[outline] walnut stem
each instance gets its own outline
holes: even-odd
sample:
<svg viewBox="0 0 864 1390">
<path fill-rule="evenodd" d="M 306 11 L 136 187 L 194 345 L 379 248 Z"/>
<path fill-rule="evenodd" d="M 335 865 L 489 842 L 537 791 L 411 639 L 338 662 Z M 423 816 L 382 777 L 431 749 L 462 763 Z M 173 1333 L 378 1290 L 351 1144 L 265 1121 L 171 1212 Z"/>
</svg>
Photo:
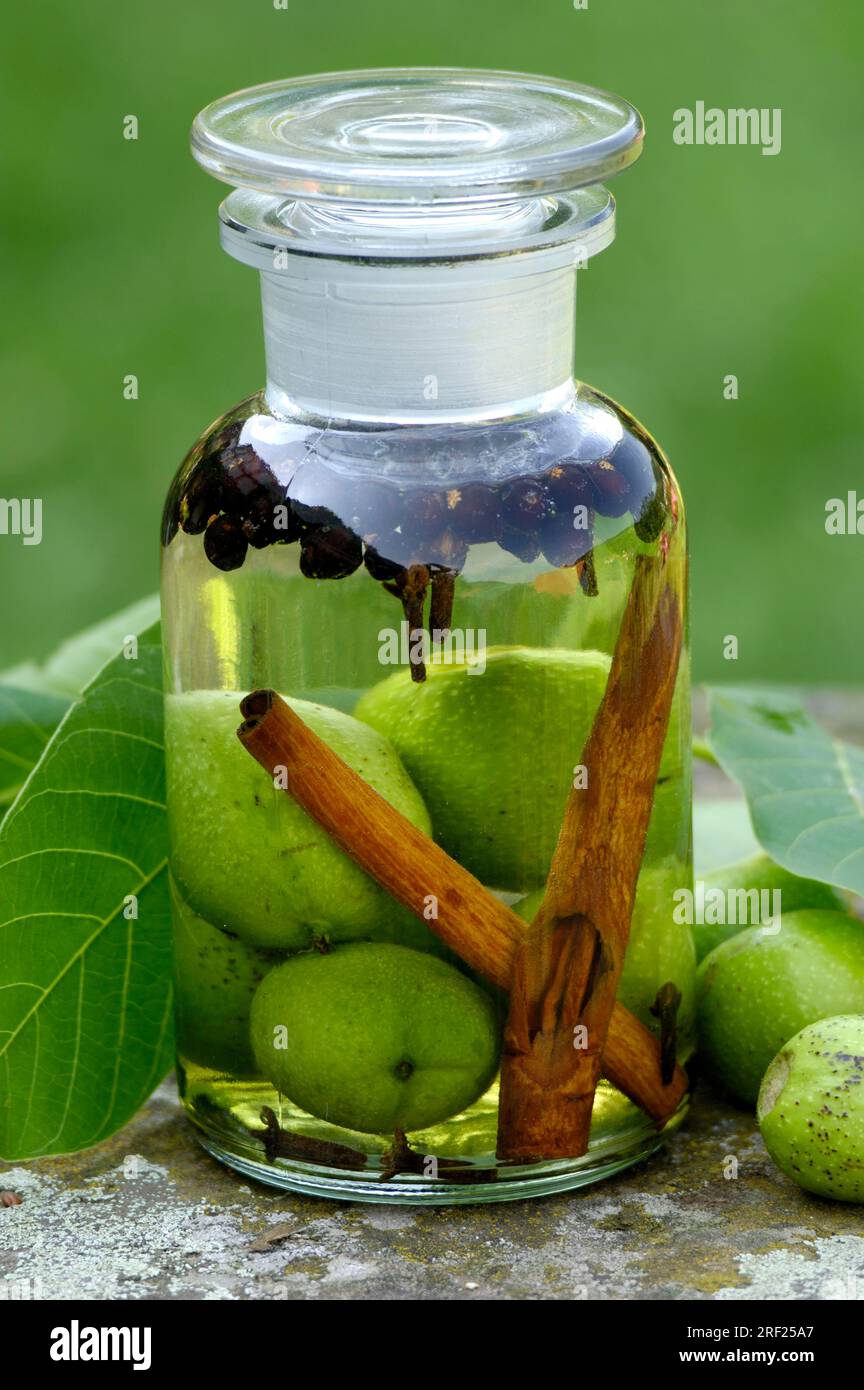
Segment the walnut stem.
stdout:
<svg viewBox="0 0 864 1390">
<path fill-rule="evenodd" d="M 435 642 L 437 633 L 442 638 L 450 631 L 455 591 L 455 573 L 450 569 L 437 569 L 432 572 L 431 586 L 432 594 L 430 603 L 429 622 L 430 639 Z"/>
<path fill-rule="evenodd" d="M 425 632 L 424 615 L 424 606 L 430 578 L 429 568 L 421 564 L 414 564 L 409 566 L 399 581 L 400 596 L 406 621 L 408 625 L 409 659 L 411 679 L 416 683 L 424 682 L 426 678 L 426 668 L 422 656 L 416 661 L 411 651 L 411 644 Z"/>
</svg>

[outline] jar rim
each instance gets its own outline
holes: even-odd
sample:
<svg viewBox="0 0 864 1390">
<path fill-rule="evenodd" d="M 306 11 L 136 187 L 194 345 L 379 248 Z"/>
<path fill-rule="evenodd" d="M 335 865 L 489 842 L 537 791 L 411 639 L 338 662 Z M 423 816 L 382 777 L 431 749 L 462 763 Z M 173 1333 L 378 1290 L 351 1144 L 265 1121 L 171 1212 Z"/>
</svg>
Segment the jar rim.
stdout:
<svg viewBox="0 0 864 1390">
<path fill-rule="evenodd" d="M 223 248 L 238 261 L 265 273 L 281 266 L 283 254 L 375 263 L 452 263 L 556 250 L 572 265 L 581 266 L 615 239 L 615 200 L 603 185 L 597 185 L 553 198 L 477 204 L 434 225 L 434 218 L 376 216 L 361 205 L 321 204 L 263 194 L 239 187 L 220 204 L 220 237 Z M 534 268 L 525 264 L 526 274 Z"/>
</svg>

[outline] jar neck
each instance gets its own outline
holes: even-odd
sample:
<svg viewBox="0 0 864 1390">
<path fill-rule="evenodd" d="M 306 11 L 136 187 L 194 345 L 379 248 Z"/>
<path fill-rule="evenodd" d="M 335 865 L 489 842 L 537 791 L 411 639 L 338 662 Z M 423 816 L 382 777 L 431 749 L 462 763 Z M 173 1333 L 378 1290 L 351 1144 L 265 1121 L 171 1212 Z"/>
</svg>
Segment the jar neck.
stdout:
<svg viewBox="0 0 864 1390">
<path fill-rule="evenodd" d="M 261 275 L 269 408 L 279 416 L 305 415 L 372 422 L 414 423 L 486 419 L 535 411 L 571 392 L 575 321 L 575 262 L 572 247 L 555 247 L 536 252 L 421 263 L 362 261 L 281 252 Z"/>
</svg>

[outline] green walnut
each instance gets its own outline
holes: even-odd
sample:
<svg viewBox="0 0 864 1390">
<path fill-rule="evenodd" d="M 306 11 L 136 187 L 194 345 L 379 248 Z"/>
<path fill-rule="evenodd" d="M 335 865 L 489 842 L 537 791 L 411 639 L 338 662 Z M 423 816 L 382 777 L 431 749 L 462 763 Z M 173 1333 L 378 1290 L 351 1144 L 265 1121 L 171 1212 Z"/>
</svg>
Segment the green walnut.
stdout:
<svg viewBox="0 0 864 1390">
<path fill-rule="evenodd" d="M 617 998 L 653 1032 L 659 1034 L 661 1021 L 653 1010 L 662 986 L 671 983 L 681 992 L 675 1019 L 679 1057 L 686 1057 L 692 1051 L 695 1026 L 695 953 L 690 927 L 675 920 L 675 892 L 682 886 L 680 869 L 664 867 L 642 869 L 639 877 L 627 948 Z M 529 922 L 536 914 L 545 892 L 542 888 L 514 905 L 514 911 Z"/>
<path fill-rule="evenodd" d="M 704 900 L 699 915 L 708 920 L 694 921 L 693 932 L 699 961 L 719 944 L 737 934 L 747 926 L 764 924 L 776 916 L 775 904 L 779 903 L 780 915 L 805 908 L 843 912 L 844 904 L 839 894 L 827 884 L 796 876 L 777 864 L 764 852 L 745 860 L 718 869 L 703 876 Z"/>
<path fill-rule="evenodd" d="M 477 877 L 494 888 L 525 892 L 545 882 L 570 787 L 608 677 L 609 659 L 604 653 L 514 647 L 489 649 L 483 673 L 464 662 L 428 664 L 426 682 L 413 684 L 407 671 L 399 671 L 368 691 L 357 705 L 356 716 L 389 735 L 425 799 L 439 844 Z"/>
<path fill-rule="evenodd" d="M 254 993 L 266 974 L 283 958 L 280 952 L 252 947 L 238 938 L 229 936 L 194 914 L 175 892 L 172 899 L 176 1034 L 178 1050 L 182 1058 L 219 1072 L 241 1077 L 254 1076 L 257 1071 L 249 1038 L 250 1012 Z"/>
<path fill-rule="evenodd" d="M 439 844 L 477 877 L 494 889 L 527 893 L 545 882 L 575 771 L 605 689 L 611 661 L 604 652 L 502 646 L 486 651 L 484 669 L 462 662 L 429 662 L 426 682 L 412 683 L 409 672 L 400 670 L 366 692 L 355 709 L 356 715 L 390 738 L 425 799 Z M 680 841 L 681 800 L 674 777 L 680 772 L 677 731 L 671 726 L 659 778 L 671 788 L 671 799 L 654 813 L 665 825 L 651 826 L 654 839 Z"/>
<path fill-rule="evenodd" d="M 697 975 L 697 1017 L 699 1049 L 708 1071 L 734 1096 L 750 1106 L 756 1102 L 763 1076 L 774 1055 L 801 1029 L 831 1015 L 864 1010 L 864 925 L 843 913 L 808 909 L 782 915 L 778 926 L 747 928 L 715 948 L 702 962 Z"/>
<path fill-rule="evenodd" d="M 428 805 L 438 843 L 480 879 L 494 888 L 525 892 L 544 883 L 577 764 L 606 684 L 610 660 L 602 653 L 516 647 L 489 649 L 483 672 L 463 662 L 428 664 L 426 682 L 413 684 L 407 671 L 397 672 L 367 692 L 357 705 L 356 716 L 391 738 Z"/>
<path fill-rule="evenodd" d="M 194 913 L 256 946 L 296 951 L 323 937 L 333 941 L 368 938 L 402 941 L 422 949 L 439 950 L 436 938 L 359 868 L 245 750 L 238 739 L 240 693 L 227 691 L 198 691 L 166 697 L 166 748 L 173 873 Z M 431 828 L 424 802 L 388 740 L 369 726 L 336 709 L 292 698 L 288 703 L 324 741 L 390 803 L 426 834 Z"/>
<path fill-rule="evenodd" d="M 759 1094 L 757 1112 L 761 1131 L 768 1152 L 784 1173 L 804 1189 L 827 1198 L 864 1203 L 864 1016 L 842 1015 L 820 1020 L 797 1033 L 782 1049 L 768 1067 Z"/>
<path fill-rule="evenodd" d="M 252 1003 L 251 1042 L 260 1072 L 282 1093 L 307 1112 L 342 1128 L 377 1134 L 421 1130 L 461 1112 L 484 1093 L 498 1069 L 499 1035 L 494 1004 L 487 994 L 454 967 L 434 957 L 393 944 L 359 943 L 337 946 L 325 954 L 313 953 L 295 956 L 270 972 L 259 986 Z"/>
</svg>

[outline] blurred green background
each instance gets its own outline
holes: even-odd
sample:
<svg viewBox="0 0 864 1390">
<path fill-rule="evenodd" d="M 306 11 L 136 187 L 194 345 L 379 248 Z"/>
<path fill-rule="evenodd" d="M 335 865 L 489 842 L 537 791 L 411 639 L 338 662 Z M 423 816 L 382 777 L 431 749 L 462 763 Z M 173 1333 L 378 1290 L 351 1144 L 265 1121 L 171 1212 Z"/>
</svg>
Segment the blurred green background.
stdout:
<svg viewBox="0 0 864 1390">
<path fill-rule="evenodd" d="M 199 107 L 231 89 L 310 71 L 382 65 L 474 65 L 546 72 L 619 91 L 642 109 L 649 135 L 643 160 L 617 182 L 620 237 L 581 280 L 577 374 L 627 404 L 663 442 L 683 484 L 691 522 L 695 669 L 699 678 L 843 682 L 863 676 L 858 614 L 864 537 L 825 535 L 825 502 L 855 487 L 860 477 L 858 264 L 864 195 L 857 171 L 864 11 L 810 0 L 741 0 L 695 5 L 689 0 L 592 0 L 581 10 L 569 0 L 440 0 L 427 5 L 384 0 L 291 0 L 280 10 L 269 0 L 89 0 L 85 8 L 48 0 L 7 14 L 3 62 L 5 209 L 0 229 L 6 285 L 2 361 L 6 427 L 0 494 L 44 499 L 44 541 L 38 547 L 1 535 L 2 665 L 45 654 L 62 638 L 157 586 L 157 529 L 163 494 L 183 453 L 205 424 L 260 384 L 264 375 L 256 278 L 218 250 L 216 208 L 224 190 L 196 168 L 186 150 L 189 124 Z M 701 100 L 711 107 L 782 107 L 782 152 L 771 158 L 752 147 L 674 145 L 673 112 Z M 141 120 L 137 143 L 121 138 L 124 116 Z M 722 658 L 726 634 L 740 638 L 737 664 Z M 123 377 L 139 377 L 139 400 L 123 400 Z M 739 400 L 723 400 L 723 378 L 739 377 Z"/>
</svg>

